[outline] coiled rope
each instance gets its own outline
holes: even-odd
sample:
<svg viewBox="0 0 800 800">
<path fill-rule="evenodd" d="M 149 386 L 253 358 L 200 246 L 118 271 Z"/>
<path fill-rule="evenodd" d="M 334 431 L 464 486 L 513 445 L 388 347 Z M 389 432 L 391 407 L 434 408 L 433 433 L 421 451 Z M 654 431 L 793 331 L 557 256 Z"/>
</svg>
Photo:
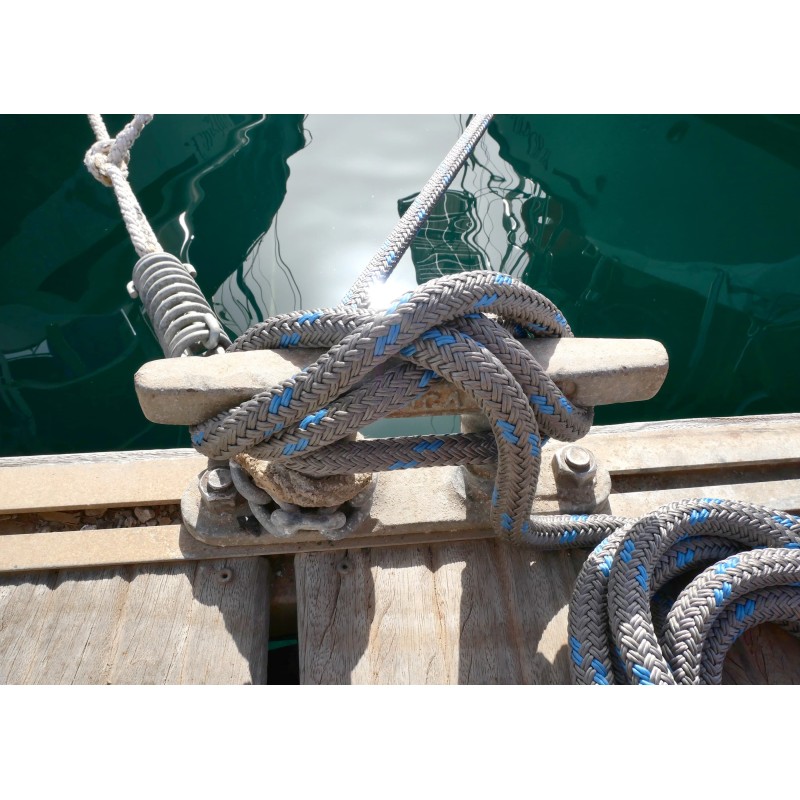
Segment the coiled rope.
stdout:
<svg viewBox="0 0 800 800">
<path fill-rule="evenodd" d="M 518 341 L 519 337 L 573 335 L 562 313 L 546 298 L 507 275 L 476 271 L 432 280 L 381 310 L 368 310 L 371 288 L 386 279 L 488 125 L 492 115 L 476 116 L 338 308 L 282 314 L 250 328 L 229 347 L 229 351 L 298 347 L 326 347 L 330 350 L 301 373 L 192 429 L 192 442 L 199 451 L 216 460 L 246 451 L 310 475 L 405 469 L 436 465 L 498 462 L 491 518 L 494 528 L 515 541 L 546 548 L 596 546 L 579 575 L 569 611 L 569 642 L 573 681 L 597 685 L 719 682 L 726 650 L 745 629 L 765 621 L 778 621 L 794 634 L 800 633 L 800 519 L 780 511 L 728 500 L 706 499 L 669 504 L 638 520 L 602 515 L 530 516 L 540 466 L 542 445 L 549 437 L 572 442 L 590 430 L 593 410 L 573 405 Z M 491 422 L 490 433 L 403 437 L 358 442 L 345 440 L 363 426 L 408 404 L 442 377 L 468 393 Z M 102 129 L 92 123 L 99 140 L 97 174 L 108 177 L 116 191 L 124 160 Z M 671 604 L 663 592 L 670 580 L 709 564 Z M 155 308 L 167 300 L 148 288 L 145 292 Z M 122 142 L 136 138 L 130 131 Z"/>
</svg>

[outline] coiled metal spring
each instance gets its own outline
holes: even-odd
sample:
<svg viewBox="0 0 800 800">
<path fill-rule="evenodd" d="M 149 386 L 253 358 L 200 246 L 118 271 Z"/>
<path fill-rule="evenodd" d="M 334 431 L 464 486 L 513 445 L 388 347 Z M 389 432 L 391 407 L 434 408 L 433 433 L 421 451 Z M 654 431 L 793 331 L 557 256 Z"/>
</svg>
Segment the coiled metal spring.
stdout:
<svg viewBox="0 0 800 800">
<path fill-rule="evenodd" d="M 164 354 L 168 358 L 200 354 L 222 353 L 231 343 L 194 278 L 196 272 L 190 265 L 184 264 L 174 256 L 165 252 L 147 254 L 138 260 L 133 269 L 133 279 L 127 287 L 131 297 L 140 297 Z"/>
</svg>

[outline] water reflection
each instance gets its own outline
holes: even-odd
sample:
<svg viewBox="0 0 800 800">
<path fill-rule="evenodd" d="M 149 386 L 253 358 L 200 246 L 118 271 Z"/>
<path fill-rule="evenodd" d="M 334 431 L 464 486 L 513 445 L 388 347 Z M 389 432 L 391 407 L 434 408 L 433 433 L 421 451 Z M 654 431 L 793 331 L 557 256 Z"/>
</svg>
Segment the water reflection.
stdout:
<svg viewBox="0 0 800 800">
<path fill-rule="evenodd" d="M 800 122 L 793 117 L 571 117 L 499 115 L 427 222 L 384 291 L 387 300 L 423 281 L 462 270 L 493 269 L 515 275 L 559 303 L 579 336 L 651 337 L 665 342 L 671 358 L 670 378 L 659 396 L 650 402 L 598 410 L 598 422 L 797 410 L 800 378 L 790 369 L 800 328 L 800 228 L 794 222 L 800 198 Z M 467 123 L 467 116 L 410 116 L 189 115 L 157 117 L 133 149 L 131 182 L 164 246 L 197 266 L 200 285 L 233 335 L 276 311 L 336 305 Z M 81 157 L 92 137 L 84 117 L 5 117 L 0 128 L 0 159 L 7 177 L 0 226 L 0 455 L 186 445 L 185 431 L 150 425 L 141 416 L 131 383 L 137 367 L 161 354 L 137 305 L 123 293 L 135 258 L 112 196 L 85 174 Z M 110 116 L 109 127 L 116 131 L 127 118 Z"/>
</svg>

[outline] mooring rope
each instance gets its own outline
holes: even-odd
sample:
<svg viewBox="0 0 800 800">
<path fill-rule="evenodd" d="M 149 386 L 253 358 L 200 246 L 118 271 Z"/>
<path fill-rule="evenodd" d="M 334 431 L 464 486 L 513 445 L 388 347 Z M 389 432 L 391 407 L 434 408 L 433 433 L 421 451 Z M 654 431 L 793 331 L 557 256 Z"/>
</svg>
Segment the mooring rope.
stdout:
<svg viewBox="0 0 800 800">
<path fill-rule="evenodd" d="M 100 114 L 89 114 L 88 119 L 97 140 L 87 152 L 84 161 L 86 167 L 97 180 L 114 190 L 123 219 L 133 246 L 140 258 L 133 270 L 132 280 L 128 287 L 131 297 L 140 297 L 165 356 L 169 358 L 190 355 L 222 353 L 231 342 L 195 280 L 196 270 L 163 250 L 128 181 L 128 166 L 131 148 L 145 127 L 154 117 L 150 114 L 136 114 L 115 137 L 111 137 Z"/>
<path fill-rule="evenodd" d="M 725 652 L 744 630 L 765 621 L 776 621 L 795 634 L 800 633 L 800 519 L 784 512 L 729 500 L 706 499 L 675 502 L 637 520 L 605 515 L 530 516 L 545 440 L 575 441 L 588 432 L 594 412 L 571 403 L 521 344 L 519 338 L 573 336 L 565 317 L 548 299 L 510 276 L 492 272 L 470 272 L 429 281 L 382 310 L 369 309 L 371 288 L 386 280 L 488 125 L 491 114 L 475 118 L 337 308 L 287 313 L 252 326 L 228 348 L 229 352 L 269 348 L 326 347 L 329 351 L 298 375 L 191 429 L 195 449 L 216 460 L 246 452 L 312 476 L 403 469 L 449 464 L 498 464 L 491 514 L 492 526 L 512 540 L 543 548 L 595 546 L 578 578 L 569 613 L 569 643 L 573 681 L 588 684 L 719 683 Z M 410 403 L 441 377 L 455 384 L 473 399 L 490 421 L 490 432 L 350 441 L 356 430 Z M 126 155 L 145 122 L 134 124 L 112 141 L 96 114 L 91 123 L 99 142 L 87 156 L 87 165 L 100 180 L 107 178 L 116 190 L 123 180 Z M 671 603 L 665 592 L 670 581 L 709 564 Z M 151 290 L 148 311 L 153 319 L 167 299 Z M 181 315 L 162 310 L 161 316 L 173 324 Z M 139 222 L 140 208 L 128 228 Z"/>
<path fill-rule="evenodd" d="M 748 628 L 766 621 L 788 623 L 795 634 L 800 620 L 800 519 L 780 511 L 734 501 L 710 498 L 669 504 L 638 520 L 629 520 L 593 550 L 579 574 L 569 611 L 569 642 L 573 679 L 576 683 L 605 685 L 613 683 L 668 684 L 720 683 L 725 654 L 736 638 Z M 673 578 L 709 564 L 680 594 L 663 619 L 659 636 L 651 609 L 654 596 Z"/>
<path fill-rule="evenodd" d="M 565 318 L 549 300 L 510 276 L 488 272 L 471 272 L 435 279 L 406 294 L 382 312 L 359 312 L 341 308 L 284 314 L 252 327 L 233 343 L 231 350 L 283 347 L 329 347 L 329 351 L 301 373 L 192 429 L 192 440 L 198 450 L 212 459 L 225 459 L 244 452 L 305 472 L 306 454 L 325 447 L 316 460 L 329 459 L 341 471 L 359 472 L 411 468 L 434 464 L 469 463 L 477 439 L 467 439 L 462 450 L 460 437 L 404 437 L 369 443 L 347 442 L 337 448 L 335 442 L 416 399 L 436 376 L 454 383 L 471 397 L 491 422 L 499 464 L 492 504 L 492 524 L 516 541 L 528 533 L 531 507 L 538 477 L 543 436 L 572 442 L 587 433 L 591 425 L 593 411 L 573 405 L 503 324 L 476 309 L 490 309 L 521 335 L 572 336 Z"/>
</svg>

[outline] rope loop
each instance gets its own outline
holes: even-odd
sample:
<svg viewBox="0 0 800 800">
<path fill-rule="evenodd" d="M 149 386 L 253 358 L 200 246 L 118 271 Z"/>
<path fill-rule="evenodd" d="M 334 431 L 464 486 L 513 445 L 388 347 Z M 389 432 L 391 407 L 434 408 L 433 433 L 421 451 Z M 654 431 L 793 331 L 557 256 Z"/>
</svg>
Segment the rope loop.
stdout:
<svg viewBox="0 0 800 800">
<path fill-rule="evenodd" d="M 385 309 L 367 311 L 349 307 L 283 314 L 252 327 L 234 342 L 229 351 L 269 348 L 324 347 L 329 351 L 301 373 L 192 429 L 194 447 L 210 458 L 226 460 L 243 451 L 313 475 L 404 469 L 434 465 L 472 463 L 496 456 L 499 468 L 491 511 L 494 527 L 517 542 L 529 532 L 529 518 L 539 473 L 541 448 L 549 436 L 571 442 L 585 435 L 592 422 L 592 410 L 573 405 L 516 338 L 572 336 L 564 315 L 546 298 L 511 276 L 490 272 L 471 272 L 435 279 L 402 296 Z M 438 379 L 450 381 L 471 397 L 492 424 L 492 433 L 482 436 L 403 437 L 378 442 L 339 441 L 418 398 Z"/>
<path fill-rule="evenodd" d="M 95 142 L 88 150 L 84 159 L 84 164 L 93 177 L 107 187 L 113 188 L 113 183 L 110 174 L 110 169 L 117 169 L 125 180 L 128 176 L 128 166 L 130 159 L 130 151 L 122 152 L 113 148 L 117 140 L 109 138 Z"/>
</svg>

